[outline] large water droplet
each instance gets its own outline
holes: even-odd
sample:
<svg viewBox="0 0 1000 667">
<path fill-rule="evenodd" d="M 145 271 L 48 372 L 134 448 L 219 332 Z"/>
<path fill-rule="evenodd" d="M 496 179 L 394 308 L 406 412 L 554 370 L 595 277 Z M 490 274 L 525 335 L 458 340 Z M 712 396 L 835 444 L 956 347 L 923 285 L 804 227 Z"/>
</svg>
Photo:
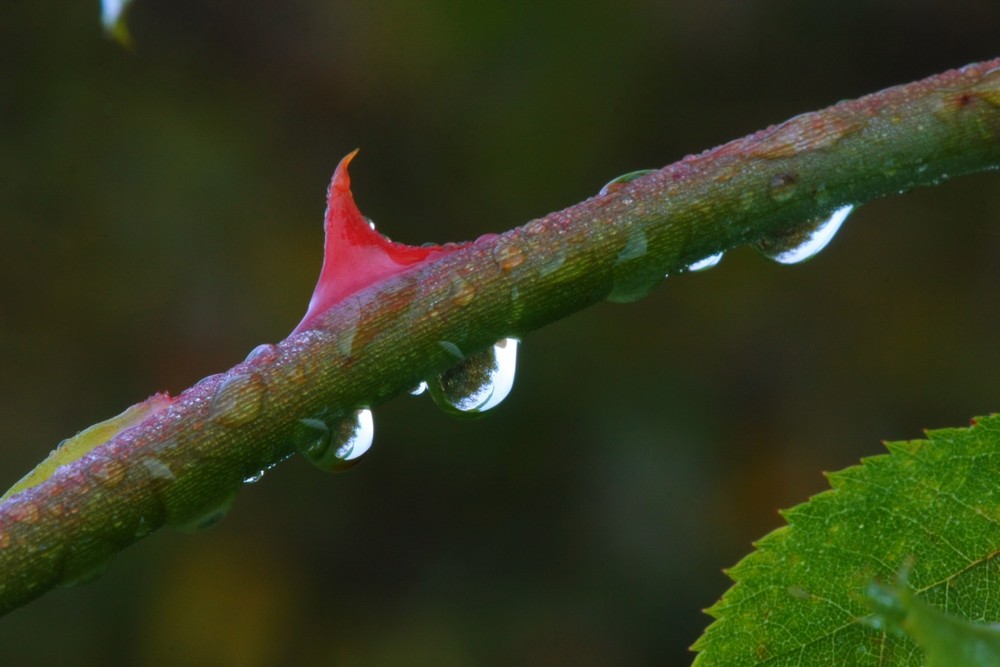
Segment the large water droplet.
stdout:
<svg viewBox="0 0 1000 667">
<path fill-rule="evenodd" d="M 705 270 L 716 266 L 721 260 L 724 254 L 721 252 L 709 256 L 692 264 L 687 267 L 687 271 L 696 272 Z"/>
<path fill-rule="evenodd" d="M 370 448 L 373 440 L 374 428 L 372 414 L 367 408 L 356 411 L 350 418 L 330 422 L 324 419 L 313 418 L 300 420 L 300 430 L 295 442 L 300 452 L 315 466 L 325 471 L 338 472 L 353 467 Z"/>
<path fill-rule="evenodd" d="M 212 401 L 210 410 L 212 418 L 226 426 L 240 426 L 251 421 L 260 414 L 266 389 L 262 376 L 255 374 L 238 374 L 227 378 L 221 385 Z"/>
<path fill-rule="evenodd" d="M 827 217 L 801 225 L 785 233 L 765 238 L 756 243 L 752 246 L 766 257 L 782 264 L 796 264 L 815 256 L 830 242 L 853 209 L 853 205 L 846 205 L 837 209 Z"/>
<path fill-rule="evenodd" d="M 599 195 L 606 195 L 619 189 L 628 183 L 656 171 L 656 169 L 645 169 L 638 170 L 624 174 L 613 179 L 604 185 L 599 192 Z"/>
<path fill-rule="evenodd" d="M 431 396 L 440 407 L 451 414 L 468 417 L 480 415 L 500 404 L 512 390 L 516 369 L 517 339 L 505 338 L 487 350 L 472 356 L 429 381 L 428 385 Z"/>
<path fill-rule="evenodd" d="M 428 386 L 427 382 L 421 381 L 417 386 L 410 390 L 409 389 L 409 394 L 414 396 L 418 396 L 422 394 L 427 390 Z"/>
</svg>

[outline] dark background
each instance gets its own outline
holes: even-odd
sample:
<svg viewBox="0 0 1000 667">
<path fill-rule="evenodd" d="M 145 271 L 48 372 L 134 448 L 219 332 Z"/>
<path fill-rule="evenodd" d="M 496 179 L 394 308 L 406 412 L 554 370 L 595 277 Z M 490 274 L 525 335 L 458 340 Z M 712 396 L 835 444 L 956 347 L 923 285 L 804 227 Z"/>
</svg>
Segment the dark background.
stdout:
<svg viewBox="0 0 1000 667">
<path fill-rule="evenodd" d="M 621 172 L 662 165 L 791 116 L 1000 53 L 1000 6 L 995 2 L 707 2 L 304 2 L 138 0 L 131 14 L 134 53 L 108 41 L 100 31 L 98 2 L 4 1 L 0 15 L 0 487 L 13 483 L 61 439 L 160 390 L 177 391 L 241 360 L 254 345 L 282 340 L 303 314 L 321 262 L 323 195 L 333 168 L 347 151 L 363 148 L 351 171 L 360 208 L 398 241 L 471 240 L 579 201 Z M 514 392 L 494 414 L 477 422 L 453 421 L 424 398 L 401 397 L 376 410 L 376 443 L 362 466 L 329 476 L 294 458 L 243 491 L 230 517 L 208 533 L 191 536 L 163 530 L 124 552 L 97 584 L 52 593 L 0 621 L 0 663 L 7 665 L 404 665 L 682 665 L 728 580 L 720 573 L 781 522 L 776 512 L 826 488 L 821 474 L 883 451 L 879 439 L 919 438 L 922 428 L 958 425 L 997 408 L 1000 245 L 1000 177 L 989 173 L 864 206 L 822 255 L 801 267 L 778 267 L 741 248 L 709 272 L 671 278 L 641 303 L 600 305 L 526 337 Z"/>
</svg>

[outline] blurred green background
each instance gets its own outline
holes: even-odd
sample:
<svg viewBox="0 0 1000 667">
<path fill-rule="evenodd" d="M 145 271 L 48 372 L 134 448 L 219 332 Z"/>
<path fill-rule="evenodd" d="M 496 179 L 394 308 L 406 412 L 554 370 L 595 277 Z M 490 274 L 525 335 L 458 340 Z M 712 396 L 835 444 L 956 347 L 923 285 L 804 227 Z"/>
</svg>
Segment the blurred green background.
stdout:
<svg viewBox="0 0 1000 667">
<path fill-rule="evenodd" d="M 98 2 L 5 0 L 0 9 L 0 486 L 12 484 L 62 438 L 159 390 L 176 392 L 241 360 L 256 343 L 280 341 L 301 318 L 320 267 L 324 189 L 340 157 L 361 146 L 352 174 L 360 208 L 398 241 L 470 240 L 577 202 L 622 172 L 665 164 L 807 110 L 1000 54 L 1000 5 L 994 2 L 746 2 L 361 2 L 137 0 L 129 19 L 136 47 L 129 53 L 100 33 Z M 687 647 L 710 620 L 702 613 L 728 586 L 721 572 L 782 521 L 775 512 L 827 487 L 821 474 L 883 451 L 879 439 L 919 438 L 923 427 L 953 426 L 1000 407 L 995 380 L 1000 364 L 1000 175 L 987 174 L 864 206 L 822 255 L 801 267 L 778 267 L 741 248 L 709 272 L 671 278 L 641 303 L 600 305 L 525 338 L 514 392 L 494 414 L 477 422 L 453 422 L 424 397 L 401 397 L 376 410 L 376 445 L 362 465 L 343 475 L 324 475 L 295 458 L 245 489 L 228 519 L 204 535 L 159 532 L 123 553 L 96 585 L 56 591 L 0 621 L 0 665 L 638 665 L 687 663 Z"/>
</svg>

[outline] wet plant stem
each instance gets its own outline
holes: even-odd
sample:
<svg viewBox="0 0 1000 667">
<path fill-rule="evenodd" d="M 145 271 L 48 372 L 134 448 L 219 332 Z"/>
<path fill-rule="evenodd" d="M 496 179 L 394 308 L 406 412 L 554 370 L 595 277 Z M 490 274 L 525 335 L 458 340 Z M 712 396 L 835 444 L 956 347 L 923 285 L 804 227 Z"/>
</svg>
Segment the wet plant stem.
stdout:
<svg viewBox="0 0 1000 667">
<path fill-rule="evenodd" d="M 126 429 L 0 504 L 0 614 L 14 609 L 55 586 L 82 580 L 95 573 L 119 550 L 161 526 L 196 523 L 230 502 L 246 479 L 290 456 L 304 420 L 322 411 L 334 417 L 379 404 L 456 364 L 456 351 L 469 356 L 506 337 L 516 337 L 610 297 L 628 301 L 642 296 L 664 277 L 710 255 L 786 231 L 841 207 L 941 182 L 955 175 L 1000 168 L 1000 62 L 998 58 L 806 114 L 620 185 L 616 189 L 499 235 L 488 235 L 451 254 L 350 295 L 316 320 L 315 328 L 297 333 L 224 373 L 204 379 L 133 428 Z"/>
</svg>

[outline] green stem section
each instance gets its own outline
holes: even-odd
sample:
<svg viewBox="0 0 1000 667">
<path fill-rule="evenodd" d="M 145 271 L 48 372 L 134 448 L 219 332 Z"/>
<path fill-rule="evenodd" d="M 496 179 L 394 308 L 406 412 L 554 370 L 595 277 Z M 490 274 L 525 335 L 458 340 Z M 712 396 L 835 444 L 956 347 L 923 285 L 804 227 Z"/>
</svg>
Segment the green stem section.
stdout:
<svg viewBox="0 0 1000 667">
<path fill-rule="evenodd" d="M 641 297 L 663 278 L 707 256 L 786 231 L 849 203 L 854 204 L 942 181 L 955 175 L 1000 167 L 1000 62 L 998 58 L 798 117 L 621 185 L 616 189 L 497 236 L 489 235 L 442 259 L 378 283 L 343 300 L 317 321 L 317 327 L 268 347 L 226 373 L 207 378 L 133 426 L 119 431 L 48 472 L 0 504 L 0 614 L 18 607 L 52 587 L 85 580 L 121 549 L 164 524 L 180 527 L 199 523 L 232 501 L 245 479 L 291 455 L 305 428 L 301 420 L 320 414 L 348 417 L 356 408 L 375 406 L 455 363 L 455 348 L 468 356 L 505 337 L 516 337 L 607 298 L 622 301 Z"/>
</svg>

